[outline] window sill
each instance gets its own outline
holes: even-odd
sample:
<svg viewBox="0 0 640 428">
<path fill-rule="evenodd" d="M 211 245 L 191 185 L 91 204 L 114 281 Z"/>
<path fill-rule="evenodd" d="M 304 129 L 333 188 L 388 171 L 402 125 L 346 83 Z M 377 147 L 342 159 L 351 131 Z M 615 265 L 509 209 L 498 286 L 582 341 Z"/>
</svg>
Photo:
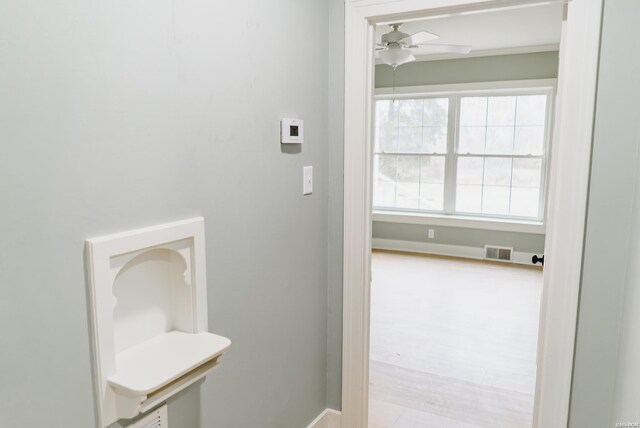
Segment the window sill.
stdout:
<svg viewBox="0 0 640 428">
<path fill-rule="evenodd" d="M 373 210 L 373 221 L 396 223 L 416 224 L 468 228 L 490 230 L 525 233 L 540 234 L 545 234 L 546 229 L 543 222 L 491 218 L 455 215 L 400 212 L 395 211 Z"/>
</svg>

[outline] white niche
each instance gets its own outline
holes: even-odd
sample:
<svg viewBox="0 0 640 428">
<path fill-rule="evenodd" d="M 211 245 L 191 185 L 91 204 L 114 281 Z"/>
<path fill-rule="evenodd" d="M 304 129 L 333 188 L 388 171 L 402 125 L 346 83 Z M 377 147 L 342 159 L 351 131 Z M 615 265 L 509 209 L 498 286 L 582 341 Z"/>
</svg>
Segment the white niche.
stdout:
<svg viewBox="0 0 640 428">
<path fill-rule="evenodd" d="M 230 345 L 229 339 L 208 332 L 204 235 L 204 218 L 195 219 L 161 225 L 87 240 L 87 257 L 93 333 L 93 364 L 96 380 L 98 417 L 102 428 L 106 427 L 120 419 L 129 419 L 154 408 L 176 393 L 204 377 L 216 367 L 222 354 Z"/>
</svg>

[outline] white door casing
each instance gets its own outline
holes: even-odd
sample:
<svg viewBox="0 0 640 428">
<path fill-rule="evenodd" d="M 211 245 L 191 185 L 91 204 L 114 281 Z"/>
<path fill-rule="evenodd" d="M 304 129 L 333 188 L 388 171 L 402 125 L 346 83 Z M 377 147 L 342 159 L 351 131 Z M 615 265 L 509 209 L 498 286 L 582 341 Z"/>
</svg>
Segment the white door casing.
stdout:
<svg viewBox="0 0 640 428">
<path fill-rule="evenodd" d="M 542 301 L 538 350 L 538 369 L 534 418 L 534 428 L 553 428 L 567 425 L 583 244 L 598 64 L 602 0 L 573 0 L 568 5 L 568 17 L 563 27 L 555 126 L 551 157 L 547 220 L 546 259 Z M 374 64 L 374 25 L 436 16 L 464 11 L 508 7 L 524 7 L 551 2 L 544 0 L 345 0 L 345 106 L 344 155 L 343 336 L 342 379 L 342 426 L 346 428 L 363 428 L 367 427 L 368 395 L 371 258 L 372 120 Z"/>
</svg>

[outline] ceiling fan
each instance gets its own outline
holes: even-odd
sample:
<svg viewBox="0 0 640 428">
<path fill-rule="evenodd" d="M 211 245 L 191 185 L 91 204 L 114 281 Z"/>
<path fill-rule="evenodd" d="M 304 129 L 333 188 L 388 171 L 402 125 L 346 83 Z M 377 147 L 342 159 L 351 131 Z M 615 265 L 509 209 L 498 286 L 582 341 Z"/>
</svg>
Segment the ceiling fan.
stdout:
<svg viewBox="0 0 640 428">
<path fill-rule="evenodd" d="M 413 61 L 416 59 L 411 50 L 423 46 L 428 46 L 430 53 L 445 53 L 468 54 L 473 47 L 465 45 L 457 45 L 435 44 L 429 42 L 438 38 L 438 35 L 425 31 L 421 31 L 412 35 L 400 31 L 399 29 L 402 24 L 389 24 L 393 30 L 381 36 L 381 43 L 378 43 L 378 56 L 382 62 L 391 66 L 395 69 L 400 65 Z"/>
</svg>

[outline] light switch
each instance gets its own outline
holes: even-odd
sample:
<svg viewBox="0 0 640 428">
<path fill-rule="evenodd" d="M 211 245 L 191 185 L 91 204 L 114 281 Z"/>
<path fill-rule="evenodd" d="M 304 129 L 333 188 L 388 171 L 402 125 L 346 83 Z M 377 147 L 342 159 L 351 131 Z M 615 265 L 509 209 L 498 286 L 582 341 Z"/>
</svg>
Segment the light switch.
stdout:
<svg viewBox="0 0 640 428">
<path fill-rule="evenodd" d="M 311 166 L 307 166 L 303 167 L 303 195 L 307 195 L 312 194 L 313 190 L 313 167 Z"/>
</svg>

